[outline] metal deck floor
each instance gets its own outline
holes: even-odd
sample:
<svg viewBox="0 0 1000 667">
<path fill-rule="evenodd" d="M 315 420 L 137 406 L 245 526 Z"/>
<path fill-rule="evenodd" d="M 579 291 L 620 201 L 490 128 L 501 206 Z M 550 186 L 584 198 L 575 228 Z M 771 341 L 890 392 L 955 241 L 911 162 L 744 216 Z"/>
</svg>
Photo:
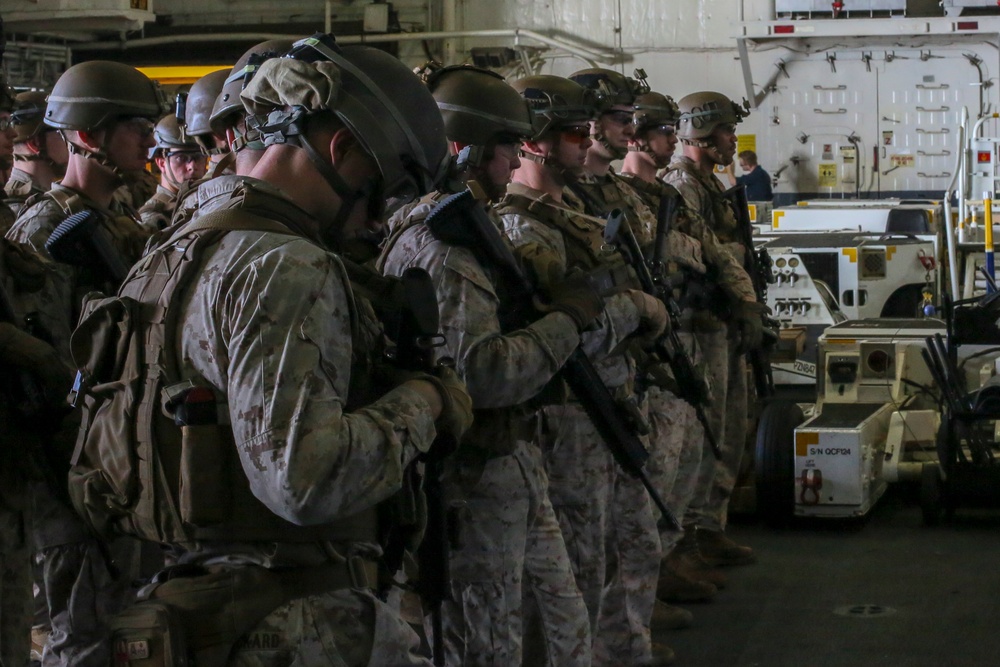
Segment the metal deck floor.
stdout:
<svg viewBox="0 0 1000 667">
<path fill-rule="evenodd" d="M 753 565 L 727 569 L 729 584 L 711 603 L 685 606 L 695 614 L 695 626 L 655 637 L 675 649 L 678 665 L 704 667 L 745 667 L 1000 666 L 1000 510 L 959 509 L 953 521 L 933 528 L 922 525 L 920 511 L 911 492 L 890 490 L 865 522 L 799 523 L 788 529 L 776 530 L 759 523 L 734 522 L 727 531 L 737 540 L 754 548 L 759 560 Z M 871 615 L 880 608 L 892 608 L 887 615 Z M 862 613 L 844 616 L 845 607 Z"/>
</svg>

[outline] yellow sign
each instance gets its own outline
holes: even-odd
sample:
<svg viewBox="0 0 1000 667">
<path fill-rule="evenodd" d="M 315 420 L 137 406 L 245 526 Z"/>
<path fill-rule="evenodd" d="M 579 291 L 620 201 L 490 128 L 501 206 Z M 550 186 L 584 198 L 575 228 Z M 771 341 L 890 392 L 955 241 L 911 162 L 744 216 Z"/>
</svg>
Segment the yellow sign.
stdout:
<svg viewBox="0 0 1000 667">
<path fill-rule="evenodd" d="M 837 166 L 835 163 L 822 163 L 818 165 L 818 183 L 820 187 L 836 187 L 838 183 Z"/>
<path fill-rule="evenodd" d="M 739 134 L 737 141 L 737 155 L 741 152 L 748 150 L 756 153 L 756 134 Z"/>
<path fill-rule="evenodd" d="M 895 167 L 913 167 L 915 163 L 915 157 L 912 155 L 900 154 L 890 155 L 891 164 Z"/>
<path fill-rule="evenodd" d="M 807 448 L 811 445 L 818 445 L 820 440 L 818 432 L 795 432 L 795 450 L 796 456 L 803 457 L 807 456 L 808 451 Z"/>
<path fill-rule="evenodd" d="M 231 69 L 230 65 L 221 65 L 199 66 L 153 66 L 136 68 L 151 79 L 155 80 L 164 85 L 181 85 L 194 83 L 198 79 L 214 71 Z"/>
</svg>

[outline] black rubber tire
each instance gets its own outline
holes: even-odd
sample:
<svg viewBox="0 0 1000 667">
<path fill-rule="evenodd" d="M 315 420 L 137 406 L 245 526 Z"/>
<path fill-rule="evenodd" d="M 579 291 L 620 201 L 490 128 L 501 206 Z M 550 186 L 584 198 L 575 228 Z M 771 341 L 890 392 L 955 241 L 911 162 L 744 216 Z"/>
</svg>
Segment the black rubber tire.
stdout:
<svg viewBox="0 0 1000 667">
<path fill-rule="evenodd" d="M 881 311 L 880 317 L 887 318 L 914 318 L 919 317 L 919 307 L 923 300 L 923 286 L 911 284 L 903 286 L 894 291 L 886 301 Z"/>
<path fill-rule="evenodd" d="M 774 399 L 762 411 L 758 424 L 755 451 L 755 487 L 758 514 L 770 525 L 779 527 L 787 524 L 794 515 L 795 495 L 794 472 L 794 429 L 804 421 L 803 413 L 796 402 L 783 399 Z"/>
<path fill-rule="evenodd" d="M 940 523 L 944 511 L 944 507 L 940 469 L 937 463 L 924 463 L 921 469 L 920 504 L 924 524 L 928 526 L 935 526 Z"/>
</svg>

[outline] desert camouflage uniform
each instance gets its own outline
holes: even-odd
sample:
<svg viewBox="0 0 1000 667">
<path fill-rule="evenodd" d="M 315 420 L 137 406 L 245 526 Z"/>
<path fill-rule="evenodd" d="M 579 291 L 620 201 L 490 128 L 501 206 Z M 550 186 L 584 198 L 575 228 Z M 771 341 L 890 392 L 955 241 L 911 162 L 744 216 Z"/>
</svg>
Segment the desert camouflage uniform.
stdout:
<svg viewBox="0 0 1000 667">
<path fill-rule="evenodd" d="M 704 431 L 692 406 L 672 392 L 668 386 L 660 387 L 652 379 L 670 373 L 669 366 L 665 365 L 658 372 L 649 374 L 645 396 L 651 429 L 650 440 L 653 446 L 647 468 L 651 479 L 672 512 L 678 519 L 682 519 L 694 495 L 702 458 L 712 456 L 705 439 Z M 701 241 L 679 230 L 698 223 L 691 220 L 694 216 L 680 201 L 666 239 L 666 248 L 662 258 L 668 275 L 684 270 L 687 281 L 702 281 L 708 270 L 704 262 Z M 657 222 L 654 211 L 663 195 L 681 197 L 674 189 L 662 184 L 647 184 L 632 176 L 619 176 L 615 180 L 622 191 L 630 190 L 634 195 L 629 201 L 639 221 L 637 239 L 647 258 L 652 257 Z M 669 554 L 683 537 L 683 532 L 664 522 L 658 522 L 663 554 Z M 686 307 L 682 288 L 677 288 L 674 295 L 682 309 L 680 322 L 675 322 L 674 326 L 689 329 L 693 313 L 691 307 Z M 700 368 L 700 354 L 691 335 L 681 331 L 679 336 L 696 370 Z"/>
<path fill-rule="evenodd" d="M 158 184 L 155 194 L 139 208 L 138 213 L 143 228 L 151 234 L 169 226 L 178 202 L 176 193 Z"/>
<path fill-rule="evenodd" d="M 5 394 L 0 394 L 0 463 L 0 665 L 25 665 L 28 652 L 33 609 L 31 583 L 30 510 L 27 475 L 26 448 L 40 446 L 36 434 L 24 431 Z M 4 291 L 19 320 L 21 315 L 17 297 L 26 288 L 24 277 L 9 261 L 11 254 L 21 255 L 21 251 L 8 241 L 0 239 L 0 279 Z M 31 275 L 30 280 L 34 282 L 43 276 Z M 36 290 L 40 284 L 29 286 Z"/>
<path fill-rule="evenodd" d="M 4 188 L 6 195 L 4 202 L 11 210 L 16 218 L 20 213 L 25 203 L 31 196 L 44 193 L 44 191 L 27 172 L 15 167 Z M 13 224 L 14 219 L 10 219 L 6 224 L 0 223 L 0 234 L 5 234 Z M 0 212 L 0 216 L 6 215 Z"/>
<path fill-rule="evenodd" d="M 654 601 L 660 553 L 653 515 L 646 492 L 638 481 L 627 476 L 614 461 L 603 440 L 577 401 L 563 395 L 541 409 L 540 437 L 550 483 L 550 495 L 569 550 L 577 581 L 587 605 L 594 637 L 594 664 L 639 664 L 651 658 L 649 624 Z M 596 265 L 577 265 L 579 255 L 569 255 L 567 245 L 579 242 L 566 240 L 562 225 L 586 225 L 594 247 L 600 247 L 598 222 L 580 216 L 527 187 L 514 182 L 498 208 L 507 234 L 516 247 L 535 242 L 560 257 L 566 268 L 590 270 Z M 634 313 L 621 312 L 617 299 L 609 300 L 605 311 L 610 331 L 600 336 L 583 335 L 583 344 L 606 385 L 621 399 L 632 395 L 634 369 L 630 360 L 621 353 L 610 354 L 639 325 Z M 529 200 L 545 208 L 544 216 L 525 205 Z"/>
<path fill-rule="evenodd" d="M 179 302 L 180 324 L 175 336 L 184 377 L 201 379 L 227 404 L 239 460 L 234 465 L 246 475 L 250 492 L 276 516 L 260 518 L 265 523 L 282 519 L 298 526 L 318 526 L 357 517 L 355 533 L 340 542 L 249 542 L 236 539 L 175 545 L 181 563 L 302 567 L 330 562 L 332 549 L 341 554 L 377 554 L 374 505 L 399 490 L 407 464 L 430 447 L 436 433 L 429 406 L 418 393 L 402 385 L 363 407 L 352 407 L 356 358 L 376 355 L 380 332 L 370 304 L 354 295 L 340 260 L 304 234 L 311 222 L 301 209 L 263 182 L 248 178 L 229 204 L 235 210 L 253 209 L 254 213 L 288 226 L 288 234 L 248 231 L 231 231 L 202 255 L 202 270 Z M 240 641 L 228 664 L 253 667 L 332 664 L 427 665 L 416 653 L 418 636 L 365 587 L 324 592 L 291 601 L 274 610 Z"/>
<path fill-rule="evenodd" d="M 44 245 L 57 226 L 69 215 L 57 199 L 66 201 L 68 209 L 74 212 L 87 209 L 95 210 L 104 216 L 104 226 L 114 240 L 115 245 L 125 263 L 129 266 L 140 257 L 148 234 L 142 230 L 130 209 L 121 208 L 112 203 L 112 209 L 105 209 L 76 192 L 59 184 L 54 184 L 50 193 L 29 200 L 7 238 L 24 246 L 28 246 L 41 256 L 52 259 Z M 69 352 L 69 336 L 78 319 L 83 296 L 94 289 L 113 294 L 118 286 L 96 281 L 90 271 L 66 264 L 56 263 L 55 279 L 51 288 L 47 287 L 39 296 L 38 310 L 43 324 L 53 337 L 53 345 L 72 367 L 73 362 Z"/>
<path fill-rule="evenodd" d="M 159 178 L 143 168 L 143 170 L 121 172 L 119 176 L 125 183 L 114 192 L 114 198 L 121 210 L 132 211 L 137 210 L 154 195 L 159 185 Z"/>
<path fill-rule="evenodd" d="M 383 258 L 385 274 L 399 275 L 410 266 L 424 267 L 433 278 L 438 298 L 442 330 L 447 342 L 441 353 L 453 357 L 476 406 L 476 423 L 451 461 L 448 494 L 465 501 L 468 511 L 461 525 L 462 547 L 451 554 L 452 599 L 443 606 L 447 663 L 451 665 L 520 665 L 522 661 L 522 592 L 532 591 L 540 609 L 549 665 L 590 665 L 590 631 L 586 607 L 574 580 L 566 547 L 548 495 L 548 484 L 537 443 L 532 442 L 534 418 L 526 402 L 542 391 L 581 340 L 570 317 L 559 313 L 548 314 L 523 328 L 504 331 L 501 325 L 502 307 L 489 267 L 483 267 L 471 251 L 437 241 L 422 221 L 442 196 L 440 192 L 398 212 L 390 222 L 390 241 Z"/>
<path fill-rule="evenodd" d="M 126 537 L 112 544 L 111 551 L 124 574 L 116 580 L 112 578 L 97 542 L 77 515 L 42 483 L 33 483 L 30 489 L 34 547 L 41 562 L 43 582 L 52 630 L 43 658 L 43 665 L 107 665 L 110 658 L 105 620 L 132 599 L 129 584 L 138 567 L 138 542 Z M 115 292 L 118 286 L 96 282 L 88 270 L 52 261 L 52 281 L 32 296 L 25 308 L 37 311 L 40 323 L 51 334 L 54 347 L 71 367 L 75 367 L 69 352 L 69 335 L 78 318 L 83 295 L 93 290 Z M 49 194 L 28 201 L 16 223 L 7 238 L 51 261 L 43 244 L 68 214 Z M 104 220 L 125 262 L 129 265 L 138 258 L 145 238 L 135 219 L 116 211 L 103 209 L 68 188 L 55 183 L 52 188 L 59 196 L 71 199 L 73 210 L 94 209 L 108 216 Z"/>
<path fill-rule="evenodd" d="M 695 496 L 684 523 L 713 531 L 723 531 L 726 527 L 728 503 L 738 475 L 743 455 L 748 426 L 748 390 L 745 357 L 737 349 L 738 340 L 728 336 L 728 326 L 723 320 L 713 317 L 701 319 L 698 340 L 702 349 L 704 362 L 713 387 L 713 402 L 708 413 L 709 424 L 716 435 L 722 454 L 722 460 L 704 456 Z M 702 175 L 693 161 L 684 155 L 674 158 L 665 180 L 680 192 L 688 206 L 697 213 L 718 239 L 717 248 L 731 257 L 729 262 L 720 261 L 716 266 L 742 266 L 743 248 L 737 239 L 736 220 L 731 210 L 722 197 L 723 188 L 715 177 Z M 719 285 L 728 286 L 730 299 L 756 301 L 748 276 L 739 281 L 719 277 Z M 706 244 L 705 252 L 719 252 Z"/>
</svg>

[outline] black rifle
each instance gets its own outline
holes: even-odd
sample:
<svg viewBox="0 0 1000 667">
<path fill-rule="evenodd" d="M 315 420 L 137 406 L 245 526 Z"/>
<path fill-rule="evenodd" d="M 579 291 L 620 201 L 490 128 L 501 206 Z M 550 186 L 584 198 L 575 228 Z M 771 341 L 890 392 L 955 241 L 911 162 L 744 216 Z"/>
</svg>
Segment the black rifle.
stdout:
<svg viewBox="0 0 1000 667">
<path fill-rule="evenodd" d="M 577 346 L 557 375 L 564 380 L 579 402 L 610 450 L 615 460 L 626 472 L 639 479 L 666 521 L 679 530 L 682 526 L 653 487 L 643 466 L 650 455 L 633 430 L 625 410 L 615 399 L 582 349 Z M 481 204 L 470 189 L 450 196 L 439 204 L 427 217 L 425 223 L 434 236 L 443 242 L 470 249 L 484 265 L 496 271 L 512 302 L 520 305 L 533 304 L 535 295 L 535 288 L 523 273 L 520 264 Z"/>
<path fill-rule="evenodd" d="M 102 217 L 97 211 L 85 210 L 71 215 L 58 225 L 45 243 L 46 249 L 54 259 L 60 262 L 89 269 L 117 286 L 123 284 L 130 268 L 122 259 L 102 224 Z"/>
<path fill-rule="evenodd" d="M 772 262 L 765 248 L 755 249 L 746 193 L 746 185 L 738 184 L 723 193 L 736 216 L 739 239 L 744 247 L 744 268 L 751 279 L 758 303 L 766 306 L 767 286 L 775 282 L 772 270 Z M 761 348 L 747 353 L 747 358 L 753 372 L 757 395 L 764 399 L 772 397 L 775 392 L 769 350 L 777 340 L 775 322 L 762 313 L 765 341 Z"/>
<path fill-rule="evenodd" d="M 433 663 L 442 667 L 445 663 L 441 604 L 450 598 L 450 580 L 449 553 L 456 539 L 457 523 L 451 516 L 442 485 L 445 458 L 458 445 L 449 434 L 439 434 L 432 446 L 421 459 L 424 463 L 423 488 L 426 498 L 428 519 L 423 538 L 417 551 L 419 574 L 418 592 L 431 613 L 433 630 Z M 432 373 L 440 365 L 451 365 L 451 359 L 435 360 L 434 348 L 442 346 L 443 338 L 440 333 L 438 304 L 432 279 L 424 269 L 411 266 L 400 276 L 401 296 L 397 309 L 388 327 L 395 339 L 395 349 L 391 356 L 395 364 L 404 370 Z M 415 474 L 415 466 L 410 466 L 407 473 Z"/>
<path fill-rule="evenodd" d="M 709 400 L 707 385 L 696 370 L 676 330 L 681 318 L 680 308 L 673 297 L 673 286 L 663 270 L 664 264 L 659 256 L 666 241 L 666 232 L 673 214 L 672 207 L 666 201 L 676 203 L 672 197 L 664 197 L 658 215 L 658 225 L 652 267 L 646 260 L 630 226 L 618 209 L 608 215 L 605 227 L 604 236 L 606 243 L 614 244 L 636 273 L 643 291 L 659 299 L 666 305 L 673 324 L 666 333 L 653 343 L 651 351 L 656 360 L 669 365 L 678 387 L 679 396 L 693 407 L 716 459 L 721 461 L 721 451 L 703 408 Z"/>
</svg>

